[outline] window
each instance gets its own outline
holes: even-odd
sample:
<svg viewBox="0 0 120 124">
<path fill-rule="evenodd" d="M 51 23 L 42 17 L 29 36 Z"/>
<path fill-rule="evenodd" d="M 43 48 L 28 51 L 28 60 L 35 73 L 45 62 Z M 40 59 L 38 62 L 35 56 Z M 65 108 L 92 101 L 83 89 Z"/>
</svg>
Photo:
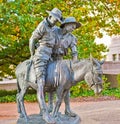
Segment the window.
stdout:
<svg viewBox="0 0 120 124">
<path fill-rule="evenodd" d="M 117 57 L 117 55 L 115 54 L 112 55 L 113 61 L 116 61 Z"/>
<path fill-rule="evenodd" d="M 120 54 L 117 56 L 119 57 L 118 59 L 120 62 Z"/>
</svg>

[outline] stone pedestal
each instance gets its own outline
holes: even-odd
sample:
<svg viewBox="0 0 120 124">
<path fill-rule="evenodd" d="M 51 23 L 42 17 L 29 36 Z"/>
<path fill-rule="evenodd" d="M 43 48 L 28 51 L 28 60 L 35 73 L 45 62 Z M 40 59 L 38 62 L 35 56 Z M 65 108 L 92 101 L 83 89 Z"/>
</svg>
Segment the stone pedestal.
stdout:
<svg viewBox="0 0 120 124">
<path fill-rule="evenodd" d="M 56 123 L 54 124 L 80 124 L 80 117 L 78 116 L 74 117 L 70 117 L 66 115 L 59 113 L 57 117 L 55 119 Z M 42 116 L 35 114 L 34 115 L 30 115 L 29 118 L 30 119 L 29 122 L 27 122 L 23 119 L 25 118 L 19 118 L 17 122 L 17 124 L 47 124 L 42 118 Z"/>
</svg>

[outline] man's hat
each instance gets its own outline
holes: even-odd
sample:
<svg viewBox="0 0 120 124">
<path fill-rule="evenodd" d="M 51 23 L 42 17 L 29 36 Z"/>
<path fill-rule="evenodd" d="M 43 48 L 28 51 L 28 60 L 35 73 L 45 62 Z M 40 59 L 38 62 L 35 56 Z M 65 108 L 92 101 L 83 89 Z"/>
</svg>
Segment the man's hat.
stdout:
<svg viewBox="0 0 120 124">
<path fill-rule="evenodd" d="M 57 18 L 57 19 L 60 23 L 64 22 L 61 20 L 63 20 L 62 16 L 62 12 L 57 8 L 52 9 L 51 11 L 47 11 L 46 9 L 46 12 L 50 14 L 56 18 Z"/>
<path fill-rule="evenodd" d="M 79 28 L 81 25 L 81 23 L 77 22 L 75 18 L 73 17 L 70 17 L 66 18 L 63 22 L 60 27 L 63 28 L 65 24 L 72 24 L 72 23 L 76 24 L 76 28 Z"/>
</svg>

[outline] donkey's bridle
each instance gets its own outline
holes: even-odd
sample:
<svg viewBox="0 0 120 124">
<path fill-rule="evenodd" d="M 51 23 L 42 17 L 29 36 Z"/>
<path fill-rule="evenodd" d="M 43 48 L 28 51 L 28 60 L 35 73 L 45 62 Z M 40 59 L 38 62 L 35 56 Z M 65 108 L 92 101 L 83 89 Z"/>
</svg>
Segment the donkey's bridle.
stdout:
<svg viewBox="0 0 120 124">
<path fill-rule="evenodd" d="M 93 67 L 92 69 L 92 73 L 93 77 L 92 76 L 92 81 L 93 83 L 89 86 L 91 87 L 95 85 L 96 86 L 101 84 L 101 82 L 95 82 L 93 78 L 94 78 L 94 74 L 97 73 L 93 71 Z M 99 73 L 98 72 L 98 74 L 99 74 Z"/>
<path fill-rule="evenodd" d="M 95 85 L 96 87 L 96 85 L 100 85 L 102 83 L 98 82 L 94 82 L 93 78 L 92 77 L 92 81 L 93 83 L 89 86 L 91 87 Z"/>
</svg>

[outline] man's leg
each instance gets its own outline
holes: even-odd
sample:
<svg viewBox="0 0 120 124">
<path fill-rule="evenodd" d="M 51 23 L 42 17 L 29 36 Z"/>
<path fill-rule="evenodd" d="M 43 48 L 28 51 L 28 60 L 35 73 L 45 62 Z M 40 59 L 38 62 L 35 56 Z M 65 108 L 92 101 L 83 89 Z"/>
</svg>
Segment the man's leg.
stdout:
<svg viewBox="0 0 120 124">
<path fill-rule="evenodd" d="M 40 104 L 41 110 L 42 111 L 46 112 L 47 110 L 46 111 L 47 107 L 45 102 L 44 93 L 44 82 L 45 82 L 43 78 L 41 77 L 42 78 L 37 78 L 37 83 L 38 87 L 37 90 L 37 94 L 38 100 Z"/>
<path fill-rule="evenodd" d="M 43 119 L 49 124 L 54 124 L 55 122 L 50 116 L 45 102 L 44 93 L 45 79 L 46 72 L 47 62 L 45 61 L 43 61 L 39 59 L 37 59 L 34 64 L 35 70 L 37 81 L 38 88 L 37 89 L 37 96 L 39 104 L 40 107 L 43 115 Z"/>
</svg>

